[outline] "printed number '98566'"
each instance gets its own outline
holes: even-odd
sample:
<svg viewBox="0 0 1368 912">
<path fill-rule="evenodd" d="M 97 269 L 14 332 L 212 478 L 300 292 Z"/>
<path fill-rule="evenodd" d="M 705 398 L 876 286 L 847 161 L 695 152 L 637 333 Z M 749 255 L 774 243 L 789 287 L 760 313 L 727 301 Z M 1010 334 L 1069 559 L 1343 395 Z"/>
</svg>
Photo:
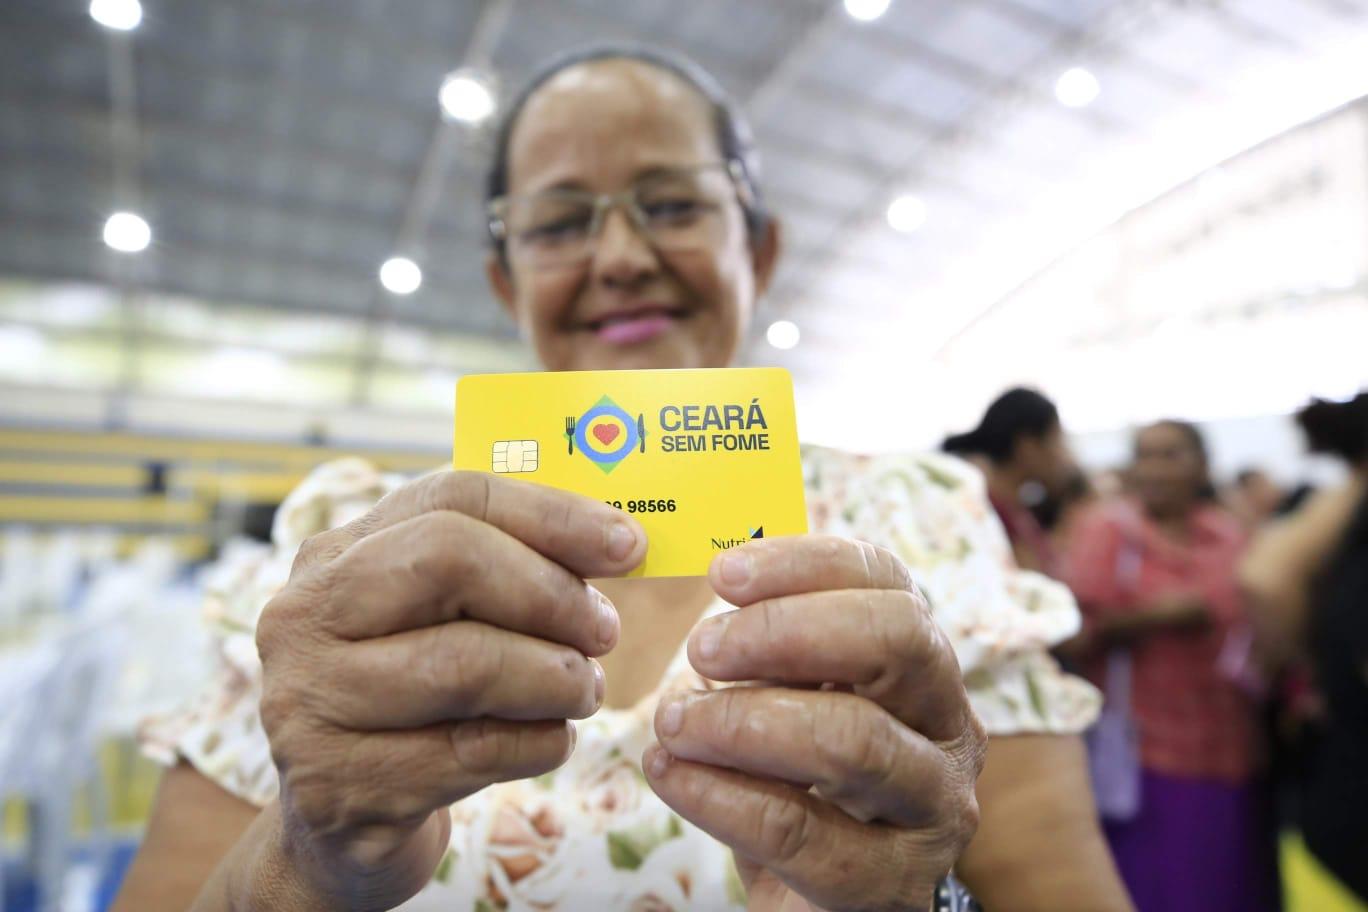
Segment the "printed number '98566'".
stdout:
<svg viewBox="0 0 1368 912">
<path fill-rule="evenodd" d="M 626 501 L 612 500 L 605 502 L 619 509 L 624 509 L 630 513 L 641 513 L 676 512 L 677 506 L 675 499 L 635 499 Z"/>
</svg>

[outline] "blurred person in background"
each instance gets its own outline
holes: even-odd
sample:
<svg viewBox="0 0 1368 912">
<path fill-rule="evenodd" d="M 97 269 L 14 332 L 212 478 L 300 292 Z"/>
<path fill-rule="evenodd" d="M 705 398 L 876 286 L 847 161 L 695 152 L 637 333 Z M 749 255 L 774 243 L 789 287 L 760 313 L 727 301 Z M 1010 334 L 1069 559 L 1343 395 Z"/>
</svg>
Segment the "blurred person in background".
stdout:
<svg viewBox="0 0 1368 912">
<path fill-rule="evenodd" d="M 1250 467 L 1238 472 L 1234 483 L 1227 493 L 1227 503 L 1231 511 L 1251 530 L 1256 529 L 1277 513 L 1287 496 L 1287 492 L 1262 469 Z"/>
<path fill-rule="evenodd" d="M 1016 387 L 1002 394 L 989 406 L 978 426 L 969 432 L 948 437 L 942 444 L 943 451 L 971 459 L 985 471 L 990 502 L 1006 530 L 1018 565 L 1054 577 L 1059 573 L 1056 553 L 1051 540 L 1023 500 L 1023 490 L 1033 486 L 1036 490 L 1035 501 L 1061 494 L 1078 471 L 1068 447 L 1056 405 L 1037 391 Z"/>
<path fill-rule="evenodd" d="M 1317 486 L 1309 482 L 1301 482 L 1292 487 L 1278 506 L 1274 515 L 1278 517 L 1284 517 L 1296 512 L 1318 492 Z"/>
<path fill-rule="evenodd" d="M 1256 538 L 1240 567 L 1239 579 L 1249 597 L 1263 658 L 1280 669 L 1304 660 L 1311 670 L 1320 709 L 1300 745 L 1294 815 L 1308 849 L 1341 881 L 1368 904 L 1368 395 L 1367 391 L 1347 403 L 1316 401 L 1296 415 L 1311 451 L 1338 457 L 1351 471 L 1345 483 L 1315 494 L 1295 512 L 1271 525 Z"/>
<path fill-rule="evenodd" d="M 1101 496 L 1086 472 L 1078 467 L 1058 492 L 1051 494 L 1030 508 L 1032 514 L 1047 534 L 1056 554 L 1065 554 L 1079 523 L 1100 500 Z"/>
<path fill-rule="evenodd" d="M 1139 801 L 1106 821 L 1106 832 L 1123 877 L 1140 912 L 1241 912 L 1276 908 L 1275 864 L 1258 776 L 1261 768 L 1257 705 L 1232 678 L 1224 656 L 1247 628 L 1234 571 L 1246 539 L 1238 521 L 1214 502 L 1204 440 L 1193 424 L 1163 420 L 1140 430 L 1134 441 L 1134 463 L 1129 475 L 1134 497 L 1098 505 L 1080 525 L 1066 560 L 1065 580 L 1078 598 L 1085 620 L 1083 633 L 1066 648 L 1114 704 L 1107 711 L 1129 712 L 1138 739 L 1135 775 Z M 1121 771 L 1094 768 L 1099 782 Z"/>
<path fill-rule="evenodd" d="M 564 492 L 475 473 L 444 472 L 398 487 L 355 459 L 320 467 L 277 515 L 275 568 L 226 610 L 223 684 L 190 710 L 150 727 L 148 748 L 171 766 L 116 909 L 432 909 L 778 909 L 931 907 L 937 881 L 951 866 L 990 909 L 1128 909 L 1094 815 L 1078 733 L 1095 713 L 1096 693 L 1060 672 L 1042 648 L 1077 628 L 1076 609 L 1062 587 L 1017 571 L 990 517 L 978 476 L 942 456 L 863 458 L 811 448 L 805 454 L 813 535 L 753 542 L 718 557 L 708 578 L 621 580 L 648 547 L 640 528 L 622 512 Z M 779 256 L 779 225 L 764 209 L 746 123 L 711 78 L 688 62 L 636 48 L 610 47 L 561 58 L 539 73 L 507 111 L 489 180 L 491 284 L 548 370 L 723 367 L 734 363 Z M 714 681 L 766 680 L 772 687 L 720 688 Z M 934 605 L 935 623 L 912 583 L 914 573 Z"/>
<path fill-rule="evenodd" d="M 1093 474 L 1090 480 L 1093 487 L 1101 499 L 1107 499 L 1125 496 L 1131 493 L 1130 467 L 1119 467 L 1099 471 Z"/>
</svg>

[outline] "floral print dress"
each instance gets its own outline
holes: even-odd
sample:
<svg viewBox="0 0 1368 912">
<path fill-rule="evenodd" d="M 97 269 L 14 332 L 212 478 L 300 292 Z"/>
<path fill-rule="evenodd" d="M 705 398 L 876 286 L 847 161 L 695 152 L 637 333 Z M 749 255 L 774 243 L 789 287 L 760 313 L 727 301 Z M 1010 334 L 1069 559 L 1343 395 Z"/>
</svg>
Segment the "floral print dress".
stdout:
<svg viewBox="0 0 1368 912">
<path fill-rule="evenodd" d="M 692 671 L 682 646 L 657 690 L 630 709 L 605 709 L 578 724 L 577 748 L 566 765 L 539 778 L 492 786 L 452 806 L 451 845 L 429 885 L 401 909 L 428 912 L 549 912 L 553 910 L 744 910 L 744 891 L 727 848 L 676 815 L 650 791 L 639 765 L 642 752 L 653 740 L 652 714 L 662 694 L 678 689 L 716 687 Z M 811 530 L 867 540 L 891 549 L 910 567 L 958 654 L 972 703 L 990 733 L 1079 732 L 1093 720 L 1099 701 L 1091 686 L 1060 671 L 1045 650 L 1078 630 L 1078 612 L 1067 590 L 1043 577 L 1015 570 L 1003 531 L 990 510 L 981 477 L 964 462 L 933 455 L 867 457 L 804 447 L 804 471 Z M 254 624 L 266 602 L 286 582 L 294 552 L 306 537 L 358 517 L 404 479 L 381 474 L 361 460 L 340 460 L 320 467 L 288 498 L 277 514 L 272 552 L 215 576 L 204 613 L 219 637 L 220 667 L 212 688 L 180 713 L 147 721 L 143 733 L 144 750 L 163 764 L 183 758 L 227 790 L 259 806 L 273 799 L 279 786 L 257 712 L 262 672 L 254 646 Z M 940 890 L 940 908 L 969 908 L 951 881 Z M 728 608 L 718 599 L 709 614 Z"/>
</svg>

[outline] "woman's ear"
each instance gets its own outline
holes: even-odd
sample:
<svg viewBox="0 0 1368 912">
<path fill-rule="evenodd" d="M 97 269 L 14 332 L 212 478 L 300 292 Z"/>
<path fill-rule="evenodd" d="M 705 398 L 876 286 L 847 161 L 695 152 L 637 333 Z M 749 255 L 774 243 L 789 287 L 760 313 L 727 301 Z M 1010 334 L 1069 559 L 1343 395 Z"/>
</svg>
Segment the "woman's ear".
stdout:
<svg viewBox="0 0 1368 912">
<path fill-rule="evenodd" d="M 759 235 L 751 241 L 751 252 L 757 298 L 763 296 L 769 287 L 781 255 L 783 244 L 783 234 L 782 225 L 777 218 L 769 217 Z"/>
<path fill-rule="evenodd" d="M 485 263 L 486 277 L 491 289 L 505 310 L 517 325 L 519 321 L 513 282 L 506 263 L 496 252 L 491 251 L 486 254 Z"/>
</svg>

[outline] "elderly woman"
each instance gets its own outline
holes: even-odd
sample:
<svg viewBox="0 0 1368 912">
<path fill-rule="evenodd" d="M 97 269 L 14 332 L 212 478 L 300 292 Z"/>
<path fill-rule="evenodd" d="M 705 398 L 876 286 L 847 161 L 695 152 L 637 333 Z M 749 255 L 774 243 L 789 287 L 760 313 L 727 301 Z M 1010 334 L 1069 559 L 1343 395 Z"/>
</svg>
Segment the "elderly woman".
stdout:
<svg viewBox="0 0 1368 912">
<path fill-rule="evenodd" d="M 398 488 L 356 461 L 322 467 L 284 506 L 276 531 L 278 555 L 248 586 L 217 601 L 227 661 L 221 687 L 188 711 L 150 728 L 149 746 L 169 763 L 147 836 L 116 908 L 267 909 L 924 909 L 950 900 L 951 867 L 992 909 L 1127 909 L 1095 822 L 1077 732 L 1093 718 L 1095 692 L 1058 672 L 1043 650 L 1076 628 L 1076 609 L 1060 587 L 1016 572 L 977 475 L 938 457 L 861 458 L 813 448 L 804 455 L 812 535 L 756 541 L 718 556 L 706 578 L 622 581 L 648 547 L 642 529 L 621 511 L 566 493 L 469 473 L 441 473 Z M 733 363 L 780 255 L 780 226 L 764 209 L 746 125 L 711 79 L 688 63 L 635 49 L 608 48 L 561 59 L 540 73 L 507 112 L 490 178 L 490 283 L 548 370 L 723 367 Z"/>
</svg>

